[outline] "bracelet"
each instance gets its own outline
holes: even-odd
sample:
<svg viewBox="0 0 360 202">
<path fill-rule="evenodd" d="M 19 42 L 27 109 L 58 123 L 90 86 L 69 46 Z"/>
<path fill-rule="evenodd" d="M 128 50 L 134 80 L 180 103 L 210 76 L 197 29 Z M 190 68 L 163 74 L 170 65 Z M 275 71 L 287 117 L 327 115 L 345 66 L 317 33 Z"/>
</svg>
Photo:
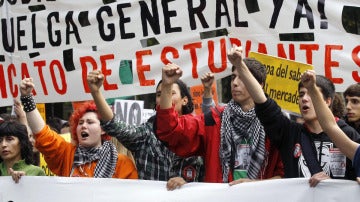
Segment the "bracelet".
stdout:
<svg viewBox="0 0 360 202">
<path fill-rule="evenodd" d="M 30 112 L 36 109 L 36 104 L 32 94 L 25 96 L 21 96 L 20 99 L 22 103 L 22 104 L 24 107 L 24 111 L 26 112 Z"/>
</svg>

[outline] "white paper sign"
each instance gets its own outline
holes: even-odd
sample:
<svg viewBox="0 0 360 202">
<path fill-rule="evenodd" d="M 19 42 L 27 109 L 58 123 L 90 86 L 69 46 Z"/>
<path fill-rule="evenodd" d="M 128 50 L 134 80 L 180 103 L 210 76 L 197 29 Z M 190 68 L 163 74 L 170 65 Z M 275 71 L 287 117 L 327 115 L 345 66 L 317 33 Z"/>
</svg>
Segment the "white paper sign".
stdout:
<svg viewBox="0 0 360 202">
<path fill-rule="evenodd" d="M 127 124 L 134 125 L 138 125 L 142 123 L 143 119 L 142 114 L 143 114 L 144 106 L 144 101 L 139 100 L 125 100 L 115 99 L 114 104 L 114 109 L 115 119 L 117 119 L 127 123 Z"/>
</svg>

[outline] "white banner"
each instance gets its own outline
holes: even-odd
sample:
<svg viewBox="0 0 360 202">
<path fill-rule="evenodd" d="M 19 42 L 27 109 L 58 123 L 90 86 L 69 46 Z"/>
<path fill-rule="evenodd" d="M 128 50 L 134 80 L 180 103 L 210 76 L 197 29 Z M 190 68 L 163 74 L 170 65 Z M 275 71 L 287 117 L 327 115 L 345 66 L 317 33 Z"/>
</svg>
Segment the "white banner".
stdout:
<svg viewBox="0 0 360 202">
<path fill-rule="evenodd" d="M 110 1 L 67 0 L 57 1 L 5 0 L 0 2 L 1 31 L 0 36 L 0 106 L 12 105 L 12 97 L 19 97 L 18 84 L 23 77 L 33 77 L 36 85 L 34 93 L 39 103 L 87 100 L 91 98 L 86 82 L 86 74 L 93 69 L 102 69 L 106 77 L 104 85 L 104 94 L 107 98 L 156 92 L 154 87 L 161 78 L 161 68 L 169 62 L 178 64 L 184 68 L 183 80 L 189 85 L 201 84 L 199 76 L 208 71 L 215 72 L 217 79 L 230 74 L 229 64 L 226 57 L 226 51 L 231 43 L 243 46 L 247 56 L 249 51 L 264 53 L 314 65 L 315 70 L 331 79 L 336 85 L 338 91 L 342 91 L 349 85 L 360 81 L 360 34 L 359 30 L 360 4 L 359 0 L 304 0 L 300 1 L 238 0 L 174 0 L 170 1 L 150 0 L 138 1 L 134 0 Z"/>
<path fill-rule="evenodd" d="M 309 188 L 308 179 L 288 179 L 272 180 L 239 184 L 231 187 L 227 184 L 215 183 L 191 183 L 185 184 L 182 188 L 172 191 L 166 191 L 166 182 L 158 181 L 132 180 L 83 178 L 49 177 L 33 177 L 23 176 L 18 185 L 9 177 L 0 177 L 0 202 L 6 202 L 10 201 L 17 202 L 23 201 L 32 202 L 77 202 L 81 201 L 94 202 L 107 201 L 105 202 L 120 201 L 161 201 L 178 202 L 185 201 L 187 202 L 212 201 L 216 202 L 221 201 L 231 202 L 232 201 L 243 201 L 250 202 L 254 201 L 271 202 L 297 202 L 339 201 L 354 202 L 359 201 L 360 195 L 360 185 L 354 181 L 342 180 L 328 180 L 321 182 L 316 188 Z"/>
</svg>

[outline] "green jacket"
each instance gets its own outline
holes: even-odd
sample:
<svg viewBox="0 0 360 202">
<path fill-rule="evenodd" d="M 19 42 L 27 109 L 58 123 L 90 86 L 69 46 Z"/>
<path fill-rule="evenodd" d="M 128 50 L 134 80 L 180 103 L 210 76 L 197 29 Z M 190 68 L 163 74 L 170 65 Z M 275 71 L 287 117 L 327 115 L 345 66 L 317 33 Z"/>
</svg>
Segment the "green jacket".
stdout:
<svg viewBox="0 0 360 202">
<path fill-rule="evenodd" d="M 24 160 L 21 160 L 16 163 L 12 167 L 14 171 L 25 171 L 27 177 L 28 176 L 45 176 L 45 174 L 44 170 L 37 166 L 26 164 Z M 0 176 L 10 176 L 7 171 L 7 169 L 3 161 L 0 164 Z"/>
</svg>

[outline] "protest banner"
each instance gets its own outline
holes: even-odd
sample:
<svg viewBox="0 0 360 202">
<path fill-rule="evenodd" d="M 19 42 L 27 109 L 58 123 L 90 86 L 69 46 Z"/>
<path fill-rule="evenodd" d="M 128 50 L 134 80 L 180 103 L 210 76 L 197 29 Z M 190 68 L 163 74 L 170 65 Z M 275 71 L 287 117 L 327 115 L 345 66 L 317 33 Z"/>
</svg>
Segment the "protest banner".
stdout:
<svg viewBox="0 0 360 202">
<path fill-rule="evenodd" d="M 101 69 L 105 75 L 104 96 L 108 98 L 150 93 L 155 92 L 155 85 L 161 78 L 161 68 L 170 61 L 179 65 L 185 70 L 182 79 L 190 86 L 200 84 L 199 75 L 211 71 L 221 78 L 230 74 L 229 64 L 225 52 L 230 48 L 230 44 L 242 45 L 246 56 L 251 51 L 272 55 L 313 65 L 317 73 L 324 75 L 334 82 L 338 91 L 342 91 L 349 85 L 360 81 L 359 69 L 360 63 L 360 34 L 358 27 L 360 4 L 358 0 L 319 0 L 285 1 L 251 0 L 242 1 L 234 0 L 219 0 L 209 1 L 203 0 L 185 1 L 181 0 L 167 1 L 154 0 L 98 1 L 72 0 L 54 1 L 4 1 L 0 2 L 1 31 L 0 36 L 0 106 L 8 106 L 12 104 L 12 98 L 19 96 L 18 84 L 23 77 L 33 77 L 36 86 L 33 92 L 38 103 L 79 101 L 91 99 L 86 81 L 86 74 L 93 69 Z"/>
<path fill-rule="evenodd" d="M 360 199 L 359 185 L 355 181 L 343 180 L 326 180 L 321 182 L 314 188 L 309 186 L 308 179 L 302 178 L 269 180 L 239 184 L 234 186 L 230 186 L 226 183 L 187 183 L 180 188 L 173 191 L 167 191 L 165 181 L 135 180 L 127 180 L 104 178 L 79 178 L 28 176 L 23 176 L 17 185 L 10 177 L 0 177 L 0 202 L 10 201 L 17 202 L 23 201 L 32 202 L 45 202 L 49 201 L 56 202 L 77 202 L 81 201 L 96 202 L 104 201 L 108 202 L 123 201 L 158 201 L 197 202 L 202 201 L 213 202 L 224 201 L 228 202 L 237 201 L 256 202 L 260 201 L 265 202 L 275 202 L 304 201 L 308 202 L 329 201 L 337 201 L 356 202 Z"/>
<path fill-rule="evenodd" d="M 266 82 L 264 86 L 264 92 L 272 98 L 285 110 L 299 114 L 300 112 L 298 102 L 298 95 L 299 97 L 298 88 L 298 84 L 300 80 L 301 75 L 305 70 L 309 69 L 313 69 L 312 65 L 305 64 L 281 58 L 271 56 L 254 52 L 250 52 L 249 57 L 255 58 L 263 64 L 266 68 L 267 75 Z"/>
</svg>

